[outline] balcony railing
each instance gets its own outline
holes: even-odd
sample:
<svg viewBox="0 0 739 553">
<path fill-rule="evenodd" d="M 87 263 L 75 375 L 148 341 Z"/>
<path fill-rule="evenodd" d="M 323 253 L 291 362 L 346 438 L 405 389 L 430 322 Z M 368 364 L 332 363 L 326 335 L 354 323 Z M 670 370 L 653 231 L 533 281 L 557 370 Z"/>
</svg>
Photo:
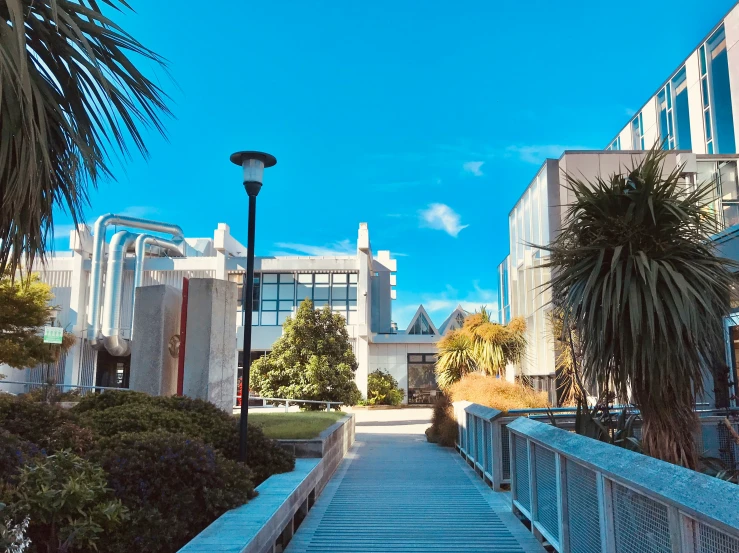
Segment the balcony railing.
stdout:
<svg viewBox="0 0 739 553">
<path fill-rule="evenodd" d="M 658 552 L 683 553 L 720 553 L 739 552 L 739 489 L 736 485 L 566 431 L 574 427 L 574 410 L 567 408 L 552 409 L 558 428 L 550 426 L 550 416 L 545 409 L 518 410 L 507 413 L 467 402 L 454 402 L 454 411 L 458 426 L 458 449 L 480 476 L 497 491 L 510 484 L 514 511 L 529 522 L 537 537 L 550 543 L 559 553 L 601 552 L 605 553 Z M 720 458 L 728 467 L 739 468 L 739 445 L 732 441 L 723 416 L 714 416 L 711 410 L 700 412 L 701 427 L 695 438 L 699 449 L 707 455 Z M 679 492 L 670 492 L 673 481 L 679 484 Z M 732 421 L 734 430 L 739 432 L 739 422 Z"/>
</svg>

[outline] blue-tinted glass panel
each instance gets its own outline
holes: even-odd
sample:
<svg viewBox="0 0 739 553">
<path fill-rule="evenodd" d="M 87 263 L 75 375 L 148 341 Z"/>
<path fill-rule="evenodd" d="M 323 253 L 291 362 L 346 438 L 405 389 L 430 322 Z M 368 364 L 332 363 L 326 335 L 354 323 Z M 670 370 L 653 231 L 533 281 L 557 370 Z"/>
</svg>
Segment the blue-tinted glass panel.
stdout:
<svg viewBox="0 0 739 553">
<path fill-rule="evenodd" d="M 711 119 L 710 114 L 710 110 L 706 110 L 704 113 L 705 130 L 706 136 L 706 140 L 711 140 L 712 138 Z"/>
<path fill-rule="evenodd" d="M 660 124 L 660 139 L 664 149 L 669 149 L 669 144 L 670 132 L 668 122 L 668 107 L 666 98 L 667 96 L 666 91 L 664 88 L 658 95 L 659 118 Z"/>
<path fill-rule="evenodd" d="M 685 67 L 675 75 L 672 81 L 674 89 L 675 100 L 674 105 L 674 120 L 676 127 L 674 130 L 678 149 L 688 150 L 692 150 L 692 144 L 690 132 L 690 118 Z"/>
<path fill-rule="evenodd" d="M 717 142 L 716 147 L 718 153 L 735 153 L 736 150 L 730 87 L 728 62 L 725 37 L 722 29 L 709 40 L 711 63 L 711 84 L 712 98 L 711 109 L 714 120 L 716 137 Z"/>
<path fill-rule="evenodd" d="M 707 70 L 705 48 L 703 45 L 700 49 L 700 57 L 701 75 L 702 75 L 706 74 Z"/>
<path fill-rule="evenodd" d="M 709 101 L 708 82 L 707 77 L 703 77 L 701 81 L 702 97 L 704 107 L 707 107 L 709 105 Z"/>
</svg>

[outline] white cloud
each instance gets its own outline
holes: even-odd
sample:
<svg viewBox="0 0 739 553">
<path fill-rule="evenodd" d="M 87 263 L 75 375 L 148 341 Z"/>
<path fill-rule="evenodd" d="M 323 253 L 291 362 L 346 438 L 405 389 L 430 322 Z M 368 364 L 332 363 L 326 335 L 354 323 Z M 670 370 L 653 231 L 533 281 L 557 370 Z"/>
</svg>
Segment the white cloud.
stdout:
<svg viewBox="0 0 739 553">
<path fill-rule="evenodd" d="M 273 252 L 272 255 L 279 256 L 292 256 L 299 255 L 322 256 L 344 256 L 356 254 L 356 246 L 346 239 L 324 246 L 319 246 L 295 243 L 289 243 L 279 242 L 274 245 L 282 251 Z"/>
<path fill-rule="evenodd" d="M 524 145 L 522 146 L 514 145 L 507 147 L 506 152 L 518 155 L 519 159 L 528 163 L 541 164 L 547 158 L 559 158 L 565 150 L 584 150 L 591 149 L 583 146 L 572 146 L 553 144 L 548 145 Z"/>
<path fill-rule="evenodd" d="M 483 161 L 468 161 L 463 164 L 463 171 L 477 177 L 483 176 L 483 173 L 481 169 L 485 162 Z"/>
<path fill-rule="evenodd" d="M 451 208 L 445 204 L 434 203 L 429 205 L 427 209 L 420 212 L 421 219 L 424 226 L 439 230 L 443 230 L 453 237 L 457 237 L 459 232 L 470 225 L 461 225 L 460 216 Z"/>
</svg>

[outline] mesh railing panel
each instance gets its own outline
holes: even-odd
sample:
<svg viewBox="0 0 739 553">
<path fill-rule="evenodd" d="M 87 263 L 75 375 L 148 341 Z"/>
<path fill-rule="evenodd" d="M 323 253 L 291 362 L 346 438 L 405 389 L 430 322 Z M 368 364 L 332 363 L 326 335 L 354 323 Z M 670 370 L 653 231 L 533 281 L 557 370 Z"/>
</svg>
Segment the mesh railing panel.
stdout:
<svg viewBox="0 0 739 553">
<path fill-rule="evenodd" d="M 615 524 L 616 553 L 672 553 L 669 528 L 667 507 L 641 494 L 614 482 L 613 487 L 613 504 Z"/>
<path fill-rule="evenodd" d="M 501 425 L 501 431 L 500 433 L 501 437 L 502 467 L 502 476 L 504 481 L 509 481 L 511 477 L 510 470 L 510 450 L 509 433 L 506 425 Z"/>
<path fill-rule="evenodd" d="M 475 457 L 474 446 L 474 426 L 473 428 L 474 421 L 474 417 L 470 413 L 466 413 L 466 442 L 467 446 L 466 448 L 468 456 Z"/>
<path fill-rule="evenodd" d="M 699 523 L 695 524 L 696 530 L 694 536 L 694 549 L 695 553 L 734 553 L 739 552 L 739 539 L 727 535 L 709 526 Z"/>
<path fill-rule="evenodd" d="M 732 440 L 728 429 L 723 422 L 716 422 L 712 421 L 701 424 L 701 430 L 695 434 L 696 442 L 696 447 L 701 454 L 708 457 L 712 457 L 720 459 L 727 469 L 739 469 L 739 445 Z M 732 425 L 735 430 L 739 430 L 739 423 L 733 423 Z"/>
<path fill-rule="evenodd" d="M 492 474 L 492 457 L 493 453 L 492 440 L 492 423 L 488 421 L 484 421 L 483 425 L 484 431 L 484 469 L 488 474 Z"/>
<path fill-rule="evenodd" d="M 600 523 L 596 477 L 595 472 L 569 460 L 566 463 L 567 485 L 568 518 L 570 537 L 570 553 L 601 553 Z"/>
<path fill-rule="evenodd" d="M 482 419 L 475 417 L 475 438 L 476 442 L 475 451 L 475 462 L 482 465 L 483 461 L 484 452 L 483 423 Z"/>
<path fill-rule="evenodd" d="M 537 520 L 555 539 L 559 540 L 558 505 L 557 486 L 555 456 L 554 452 L 537 445 L 535 447 L 535 463 L 537 511 Z"/>
<path fill-rule="evenodd" d="M 528 466 L 528 456 L 526 439 L 519 436 L 513 436 L 516 461 L 514 468 L 516 472 L 516 499 L 525 509 L 530 510 L 529 479 Z"/>
</svg>

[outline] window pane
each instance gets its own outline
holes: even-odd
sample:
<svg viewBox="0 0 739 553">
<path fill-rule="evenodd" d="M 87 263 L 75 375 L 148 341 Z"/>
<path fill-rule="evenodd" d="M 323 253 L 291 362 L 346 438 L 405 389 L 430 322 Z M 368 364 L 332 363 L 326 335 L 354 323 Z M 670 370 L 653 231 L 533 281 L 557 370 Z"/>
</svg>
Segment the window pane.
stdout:
<svg viewBox="0 0 739 553">
<path fill-rule="evenodd" d="M 292 301 L 294 298 L 294 293 L 295 289 L 293 284 L 279 284 L 279 300 L 286 300 L 288 299 Z"/>
<path fill-rule="evenodd" d="M 280 301 L 279 304 L 279 310 L 282 311 L 292 311 L 294 305 L 292 301 Z"/>
<path fill-rule="evenodd" d="M 255 276 L 254 283 L 253 292 L 252 299 L 253 297 L 252 304 L 252 310 L 257 312 L 259 308 L 260 294 L 260 287 L 259 278 Z"/>
<path fill-rule="evenodd" d="M 335 283 L 341 283 L 346 284 L 348 280 L 348 274 L 339 273 L 337 274 L 333 274 L 332 277 L 332 282 Z"/>
<path fill-rule="evenodd" d="M 297 280 L 299 283 L 306 284 L 312 284 L 313 275 L 309 274 L 299 274 Z"/>
<path fill-rule="evenodd" d="M 714 121 L 716 138 L 717 142 L 716 147 L 718 153 L 735 153 L 736 149 L 729 77 L 729 71 L 725 37 L 723 28 L 716 32 L 709 42 L 711 49 L 710 71 L 712 100 L 711 110 Z"/>
<path fill-rule="evenodd" d="M 262 310 L 265 311 L 273 311 L 277 309 L 277 302 L 275 301 L 263 301 L 262 304 Z"/>
<path fill-rule="evenodd" d="M 297 301 L 301 302 L 306 299 L 312 299 L 312 285 L 308 285 L 300 283 L 297 286 Z"/>
<path fill-rule="evenodd" d="M 735 200 L 739 199 L 739 192 L 737 184 L 737 177 L 736 162 L 721 162 L 719 170 L 720 174 L 721 190 L 722 200 Z"/>
<path fill-rule="evenodd" d="M 334 285 L 332 288 L 332 300 L 347 300 L 347 289 L 346 285 Z"/>
<path fill-rule="evenodd" d="M 277 283 L 277 279 L 278 275 L 276 274 L 263 274 L 263 282 L 268 283 Z"/>
<path fill-rule="evenodd" d="M 314 300 L 318 301 L 319 300 L 328 300 L 329 296 L 329 288 L 328 284 L 322 284 L 316 283 L 314 290 Z"/>
<path fill-rule="evenodd" d="M 291 273 L 283 273 L 279 275 L 279 281 L 281 284 L 292 283 L 294 282 L 294 275 Z"/>
<path fill-rule="evenodd" d="M 258 324 L 258 315 L 259 315 L 257 311 L 253 311 L 255 312 L 252 312 L 252 326 L 257 326 Z"/>
<path fill-rule="evenodd" d="M 328 305 L 328 301 L 324 300 L 317 300 L 315 301 L 314 302 L 314 307 L 317 309 L 321 308 L 327 305 Z"/>
<path fill-rule="evenodd" d="M 278 315 L 278 324 L 281 325 L 286 321 L 289 316 L 290 318 L 290 313 L 284 312 L 280 312 Z"/>
<path fill-rule="evenodd" d="M 706 138 L 707 140 L 711 140 L 712 136 L 711 119 L 710 114 L 710 110 L 706 110 L 704 114 L 704 118 Z"/>
<path fill-rule="evenodd" d="M 314 274 L 315 283 L 323 283 L 328 284 L 329 280 L 329 275 L 327 274 Z"/>
<path fill-rule="evenodd" d="M 277 300 L 277 285 L 269 284 L 264 284 L 262 288 L 262 295 L 263 299 L 270 300 Z"/>
<path fill-rule="evenodd" d="M 355 301 L 349 301 L 348 303 L 350 312 L 351 311 L 356 311 L 357 309 L 357 302 Z"/>
<path fill-rule="evenodd" d="M 277 324 L 277 312 L 263 312 L 261 320 L 263 326 L 273 326 Z"/>
<path fill-rule="evenodd" d="M 430 363 L 434 363 L 437 361 L 437 357 L 436 354 L 430 354 L 425 355 L 425 361 Z"/>
<path fill-rule="evenodd" d="M 352 283 L 357 283 L 358 281 L 358 274 L 354 273 L 353 273 L 349 275 L 349 282 Z"/>
<path fill-rule="evenodd" d="M 423 355 L 421 355 L 409 354 L 408 359 L 409 362 L 414 363 L 422 363 L 423 361 Z"/>
<path fill-rule="evenodd" d="M 349 289 L 348 296 L 350 300 L 356 300 L 357 296 L 357 287 L 354 285 L 350 285 Z"/>
</svg>

